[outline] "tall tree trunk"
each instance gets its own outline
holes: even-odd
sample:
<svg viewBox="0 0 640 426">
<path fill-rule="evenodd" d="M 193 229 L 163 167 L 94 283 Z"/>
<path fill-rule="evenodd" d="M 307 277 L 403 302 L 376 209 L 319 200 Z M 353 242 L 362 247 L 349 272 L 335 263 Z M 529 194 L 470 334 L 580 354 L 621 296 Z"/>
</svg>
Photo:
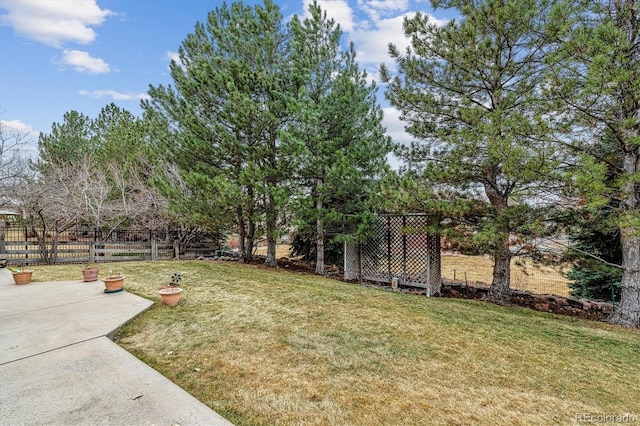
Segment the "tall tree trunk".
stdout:
<svg viewBox="0 0 640 426">
<path fill-rule="evenodd" d="M 253 260 L 254 243 L 255 239 L 256 225 L 254 218 L 255 209 L 255 205 L 253 202 L 255 196 L 254 193 L 254 189 L 252 185 L 248 185 L 246 189 L 247 191 L 247 198 L 250 204 L 246 209 L 245 213 L 246 217 L 246 236 L 244 258 L 244 262 L 248 263 Z"/>
<path fill-rule="evenodd" d="M 245 247 L 246 236 L 246 232 L 243 215 L 242 214 L 242 208 L 237 206 L 236 211 L 236 220 L 238 227 L 239 240 L 238 242 L 239 246 L 239 250 L 241 257 L 244 262 L 247 262 Z"/>
<path fill-rule="evenodd" d="M 510 303 L 510 297 L 511 293 L 510 286 L 510 266 L 511 254 L 507 241 L 504 246 L 495 253 L 494 257 L 493 280 L 488 293 L 487 299 L 492 302 L 503 305 Z"/>
<path fill-rule="evenodd" d="M 511 256 L 509 236 L 510 234 L 509 222 L 498 224 L 497 232 L 502 240 L 497 242 L 497 247 L 493 255 L 494 259 L 493 280 L 487 298 L 490 301 L 498 304 L 505 305 L 510 303 L 510 265 Z M 485 192 L 493 207 L 497 210 L 498 214 L 507 208 L 508 204 L 508 195 L 499 192 L 495 174 L 491 172 L 486 177 L 484 188 Z"/>
<path fill-rule="evenodd" d="M 622 252 L 622 261 L 623 273 L 621 287 L 621 302 L 610 319 L 610 322 L 632 328 L 640 328 L 640 229 L 629 224 L 620 228 Z M 640 184 L 629 178 L 624 188 L 624 195 L 623 203 L 628 214 L 636 214 L 640 208 Z M 628 149 L 625 154 L 623 164 L 625 174 L 632 176 L 638 173 L 640 158 L 640 148 L 634 147 L 636 149 Z M 633 223 L 633 217 L 627 221 Z M 634 137 L 638 137 L 637 131 Z"/>
<path fill-rule="evenodd" d="M 60 231 L 56 230 L 52 238 L 51 243 L 51 250 L 50 255 L 51 265 L 55 265 L 57 263 L 58 251 L 58 245 L 59 237 L 61 232 L 64 232 L 64 230 Z"/>
<path fill-rule="evenodd" d="M 640 236 L 632 234 L 638 230 L 626 228 L 621 230 L 622 256 L 623 272 L 621 288 L 621 298 L 620 303 L 609 321 L 612 323 L 631 328 L 640 328 Z"/>
<path fill-rule="evenodd" d="M 267 244 L 267 252 L 265 261 L 265 265 L 272 267 L 277 267 L 276 254 L 276 240 L 275 238 L 277 222 L 277 215 L 275 201 L 273 194 L 269 191 L 267 202 L 265 220 Z"/>
<path fill-rule="evenodd" d="M 246 235 L 244 259 L 245 262 L 251 262 L 253 259 L 253 253 L 256 227 L 255 223 L 251 217 L 249 217 L 248 222 Z"/>
<path fill-rule="evenodd" d="M 42 259 L 47 265 L 51 265 L 51 262 L 46 242 L 46 235 L 48 231 L 42 212 L 43 211 L 37 211 L 38 215 L 41 223 L 42 223 L 42 231 L 41 235 L 36 229 L 32 218 L 31 223 L 31 231 L 36 237 L 38 243 L 39 249 L 40 254 Z M 28 241 L 28 236 L 25 234 L 25 241 Z"/>
<path fill-rule="evenodd" d="M 324 275 L 324 230 L 322 216 L 322 211 L 323 203 L 321 199 L 319 194 L 317 194 L 316 205 L 316 212 L 317 216 L 316 223 L 316 262 L 315 273 L 320 275 Z M 317 183 L 318 189 L 322 184 L 322 179 L 318 179 Z"/>
</svg>

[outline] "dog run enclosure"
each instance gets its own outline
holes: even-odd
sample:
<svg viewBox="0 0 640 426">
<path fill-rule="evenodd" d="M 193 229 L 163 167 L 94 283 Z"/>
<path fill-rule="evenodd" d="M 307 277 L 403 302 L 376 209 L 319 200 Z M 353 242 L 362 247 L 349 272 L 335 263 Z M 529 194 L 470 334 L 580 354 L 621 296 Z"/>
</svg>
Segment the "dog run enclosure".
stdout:
<svg viewBox="0 0 640 426">
<path fill-rule="evenodd" d="M 398 285 L 425 288 L 427 296 L 438 294 L 441 288 L 441 271 L 440 236 L 429 231 L 433 218 L 427 215 L 384 215 L 378 217 L 369 233 L 369 237 L 360 241 L 349 241 L 345 243 L 344 258 L 344 280 L 352 280 L 367 281 L 391 284 L 395 289 Z"/>
</svg>

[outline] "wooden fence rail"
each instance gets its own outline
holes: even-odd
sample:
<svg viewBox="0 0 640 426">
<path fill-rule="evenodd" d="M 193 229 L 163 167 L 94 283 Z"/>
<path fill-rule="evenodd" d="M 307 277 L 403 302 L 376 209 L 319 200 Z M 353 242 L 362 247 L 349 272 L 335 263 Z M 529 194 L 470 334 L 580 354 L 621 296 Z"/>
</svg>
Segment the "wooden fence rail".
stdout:
<svg viewBox="0 0 640 426">
<path fill-rule="evenodd" d="M 5 259 L 9 265 L 21 264 L 28 265 L 47 263 L 43 251 L 47 251 L 49 259 L 55 258 L 55 263 L 97 263 L 127 261 L 166 260 L 181 258 L 194 258 L 200 256 L 213 256 L 217 250 L 221 249 L 219 241 L 203 238 L 199 241 L 183 242 L 167 237 L 168 233 L 157 235 L 149 231 L 129 231 L 124 234 L 126 238 L 119 240 L 100 241 L 95 237 L 97 233 L 85 232 L 82 236 L 72 232 L 59 235 L 58 240 L 54 242 L 51 238 L 45 238 L 42 244 L 26 227 L 1 227 L 0 232 L 0 259 Z"/>
</svg>

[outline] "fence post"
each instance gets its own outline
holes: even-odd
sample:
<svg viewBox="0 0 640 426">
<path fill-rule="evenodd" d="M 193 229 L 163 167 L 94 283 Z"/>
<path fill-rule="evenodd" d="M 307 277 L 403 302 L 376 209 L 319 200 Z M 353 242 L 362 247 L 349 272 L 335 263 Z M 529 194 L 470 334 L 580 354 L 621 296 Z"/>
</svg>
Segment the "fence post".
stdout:
<svg viewBox="0 0 640 426">
<path fill-rule="evenodd" d="M 26 263 L 28 264 L 29 255 L 28 250 L 29 252 L 28 233 L 27 226 L 24 226 L 24 234 L 25 240 L 24 238 L 25 244 L 25 259 L 27 260 Z M 43 228 L 43 239 L 45 233 Z"/>
<path fill-rule="evenodd" d="M 391 281 L 393 277 L 392 272 L 392 266 L 391 261 L 392 257 L 391 248 L 391 221 L 390 217 L 386 217 L 387 229 L 387 256 L 388 282 L 392 282 Z"/>
<path fill-rule="evenodd" d="M 96 232 L 95 227 L 93 233 L 93 237 L 90 243 L 89 248 L 89 263 L 95 263 L 96 261 L 96 257 L 95 253 L 96 247 Z"/>
<path fill-rule="evenodd" d="M 151 260 L 154 261 L 158 260 L 157 240 L 156 240 L 154 231 L 150 230 L 150 234 L 151 254 Z"/>
<path fill-rule="evenodd" d="M 407 249 L 407 240 L 406 215 L 403 215 L 402 218 L 402 248 L 403 251 L 402 256 L 402 278 L 404 284 L 408 281 L 407 264 L 407 258 L 408 254 Z"/>
<path fill-rule="evenodd" d="M 0 258 L 5 258 L 6 260 L 6 244 L 5 229 L 4 222 L 0 222 L 1 229 L 0 232 Z"/>
</svg>

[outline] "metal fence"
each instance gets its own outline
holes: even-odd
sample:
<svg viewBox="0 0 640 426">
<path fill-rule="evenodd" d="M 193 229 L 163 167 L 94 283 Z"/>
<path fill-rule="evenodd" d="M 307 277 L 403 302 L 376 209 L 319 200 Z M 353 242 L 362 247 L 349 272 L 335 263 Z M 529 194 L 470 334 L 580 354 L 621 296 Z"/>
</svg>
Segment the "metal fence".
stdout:
<svg viewBox="0 0 640 426">
<path fill-rule="evenodd" d="M 570 296 L 570 281 L 565 275 L 567 265 L 548 265 L 536 264 L 528 258 L 514 257 L 511 261 L 510 286 L 512 290 L 527 291 L 533 294 L 551 294 L 566 297 Z M 479 287 L 489 287 L 493 279 L 493 259 L 488 256 L 469 256 L 448 252 L 442 252 L 442 276 L 444 280 L 472 285 Z"/>
<path fill-rule="evenodd" d="M 183 238 L 181 231 L 152 231 L 140 229 L 120 229 L 108 232 L 83 226 L 78 226 L 59 232 L 55 232 L 23 226 L 12 225 L 0 227 L 0 258 L 6 259 L 8 264 L 87 263 L 150 260 L 167 260 L 177 258 L 194 258 L 198 256 L 212 256 L 221 248 L 219 235 L 204 232 L 192 233 L 188 239 Z"/>
<path fill-rule="evenodd" d="M 367 240 L 359 242 L 345 242 L 345 279 L 389 283 L 393 286 L 402 285 L 414 287 L 425 288 L 428 296 L 439 293 L 441 288 L 441 272 L 440 239 L 438 235 L 428 232 L 431 219 L 428 215 L 387 215 L 379 217 Z"/>
</svg>

